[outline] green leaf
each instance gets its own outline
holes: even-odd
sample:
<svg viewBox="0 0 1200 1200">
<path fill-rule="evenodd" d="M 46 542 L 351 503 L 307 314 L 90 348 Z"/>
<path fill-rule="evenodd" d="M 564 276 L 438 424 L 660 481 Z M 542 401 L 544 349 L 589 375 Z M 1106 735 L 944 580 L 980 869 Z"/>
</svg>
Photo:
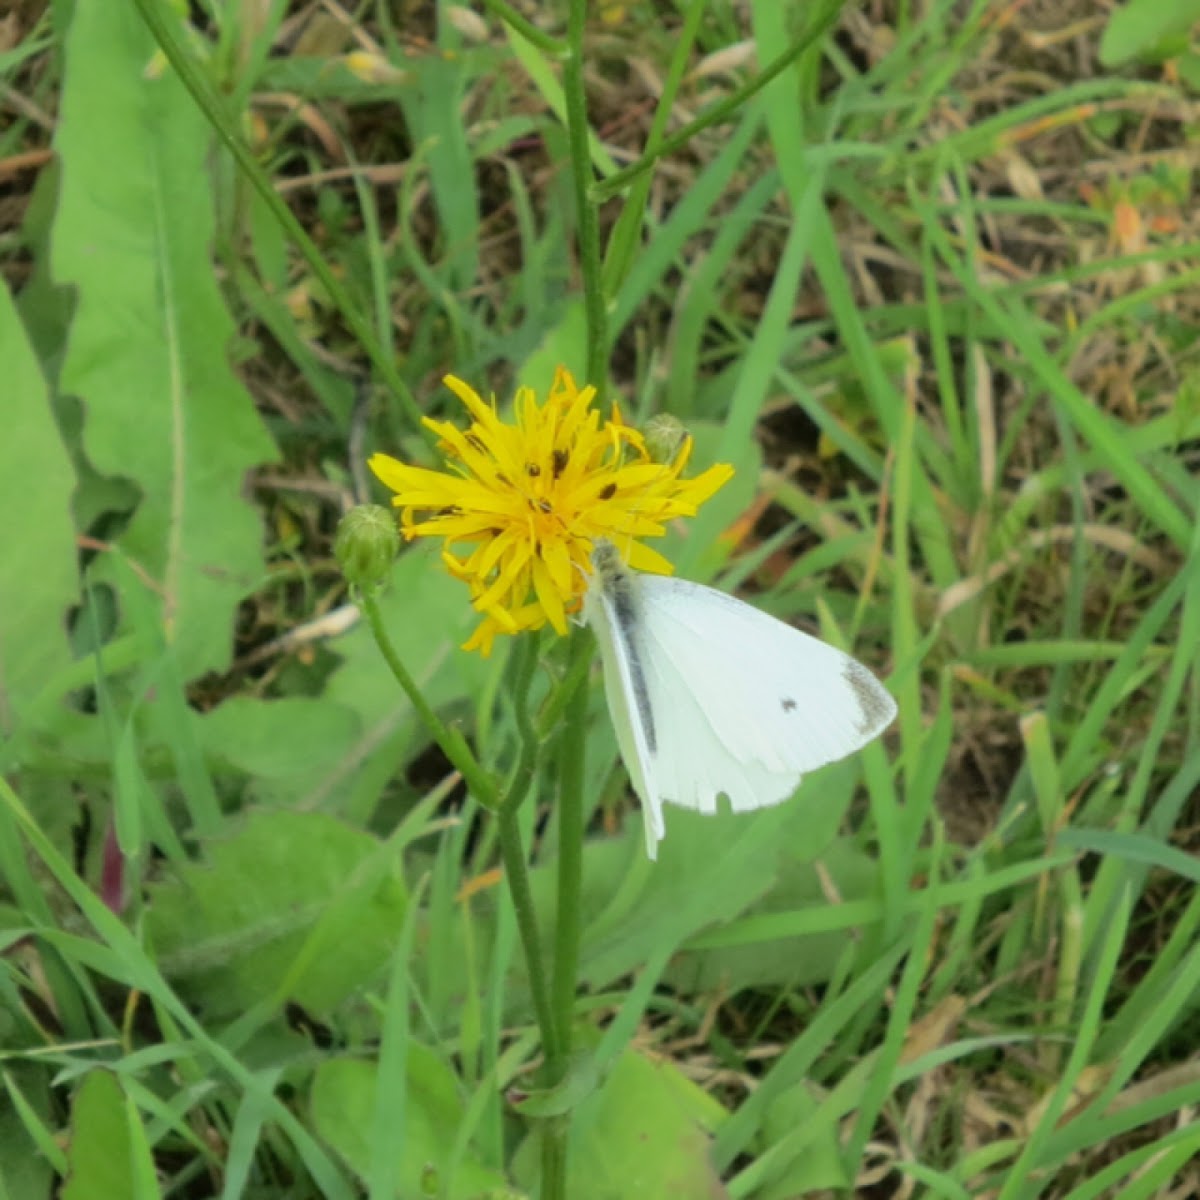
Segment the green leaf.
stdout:
<svg viewBox="0 0 1200 1200">
<path fill-rule="evenodd" d="M 71 1138 L 68 1154 L 70 1172 L 62 1191 L 62 1200 L 112 1200 L 116 1197 L 134 1197 L 135 1187 L 132 1138 L 126 1117 L 124 1096 L 114 1074 L 104 1070 L 95 1070 L 88 1074 L 76 1093 L 72 1107 Z"/>
<path fill-rule="evenodd" d="M 229 1016 L 264 1000 L 294 1000 L 314 1015 L 322 1015 L 382 971 L 396 943 L 407 903 L 403 885 L 393 876 L 392 851 L 371 836 L 317 812 L 264 811 L 253 813 L 234 837 L 211 844 L 207 864 L 184 867 L 178 879 L 153 888 L 145 922 L 164 973 L 212 1012 Z"/>
<path fill-rule="evenodd" d="M 122 548 L 157 585 L 164 619 L 185 679 L 229 665 L 234 609 L 264 575 L 260 518 L 242 496 L 247 468 L 275 457 L 274 448 L 248 396 L 229 368 L 225 349 L 234 329 L 214 278 L 210 256 L 214 235 L 209 129 L 174 72 L 151 72 L 155 46 L 132 5 L 75 5 L 66 45 L 67 60 L 55 146 L 63 168 L 60 201 L 52 237 L 52 269 L 57 282 L 74 287 L 78 303 L 60 379 L 62 392 L 80 397 L 85 409 L 84 437 L 87 454 L 100 473 L 131 479 L 141 491 L 141 502 L 121 540 Z"/>
<path fill-rule="evenodd" d="M 577 1109 L 566 1193 L 574 1200 L 642 1200 L 647 1197 L 691 1197 L 717 1200 L 728 1195 L 708 1158 L 711 1131 L 726 1117 L 725 1109 L 667 1060 L 651 1060 L 632 1050 L 626 1050 L 615 1064 L 602 1089 Z M 533 1171 L 532 1154 L 534 1139 L 530 1139 L 518 1154 L 517 1167 L 524 1183 Z"/>
<path fill-rule="evenodd" d="M 254 781 L 256 795 L 276 798 L 302 795 L 312 784 L 313 779 L 337 768 L 363 730 L 359 716 L 342 705 L 322 699 L 299 697 L 265 700 L 249 696 L 234 696 L 197 719 L 200 741 L 211 761 L 245 774 Z"/>
<path fill-rule="evenodd" d="M 34 353 L 6 286 L 0 281 L 0 359 L 5 371 L 5 435 L 0 440 L 0 508 L 10 529 L 0 561 L 0 723 L 7 724 L 39 692 L 47 679 L 71 662 L 66 632 L 66 609 L 78 599 L 76 552 L 69 502 L 75 479 L 52 413 L 48 392 Z"/>
<path fill-rule="evenodd" d="M 572 1157 L 568 1194 L 581 1200 L 594 1200 L 656 1196 L 718 1197 L 726 1194 L 707 1156 L 711 1132 L 726 1115 L 720 1104 L 685 1076 L 673 1063 L 650 1059 L 630 1049 L 622 1055 L 595 1103 L 595 1112 L 583 1111 L 578 1127 L 585 1132 Z"/>
<path fill-rule="evenodd" d="M 851 797 L 857 767 L 850 763 L 829 767 L 805 780 L 797 797 L 776 807 L 740 815 L 723 811 L 712 817 L 670 806 L 667 811 L 667 832 L 654 865 L 646 861 L 640 814 L 631 813 L 624 843 L 588 843 L 584 906 L 588 915 L 580 968 L 581 978 L 596 990 L 635 970 L 662 946 L 677 946 L 701 930 L 731 920 L 772 890 L 783 872 L 795 870 L 797 862 L 812 861 L 830 844 Z M 532 874 L 535 897 L 547 923 L 553 911 L 553 866 L 541 866 Z M 694 977 L 700 965 L 690 961 L 688 975 Z"/>
<path fill-rule="evenodd" d="M 455 1148 L 464 1113 L 455 1078 L 445 1065 L 427 1048 L 410 1041 L 407 1058 L 407 1092 L 402 1126 L 393 1131 L 393 1142 L 399 1162 L 400 1197 L 436 1195 L 453 1200 L 473 1200 L 505 1185 L 504 1176 L 471 1157 L 455 1158 Z M 371 1162 L 371 1137 L 378 1069 L 374 1062 L 345 1058 L 323 1062 L 314 1075 L 311 1102 L 313 1126 L 322 1139 L 335 1149 L 359 1176 L 365 1179 Z"/>
<path fill-rule="evenodd" d="M 1101 40 L 1099 51 L 1100 63 L 1106 67 L 1118 67 L 1148 55 L 1159 61 L 1186 48 L 1186 36 L 1179 45 L 1178 40 L 1200 19 L 1200 0 L 1132 0 L 1112 13 Z M 1169 44 L 1161 56 L 1155 53 L 1164 42 Z"/>
</svg>

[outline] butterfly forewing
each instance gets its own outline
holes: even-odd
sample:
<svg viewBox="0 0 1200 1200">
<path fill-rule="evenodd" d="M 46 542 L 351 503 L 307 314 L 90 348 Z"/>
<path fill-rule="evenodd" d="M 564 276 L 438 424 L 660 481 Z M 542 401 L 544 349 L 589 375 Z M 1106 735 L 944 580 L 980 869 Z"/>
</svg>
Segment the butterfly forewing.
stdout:
<svg viewBox="0 0 1200 1200">
<path fill-rule="evenodd" d="M 733 776 L 739 768 L 755 777 L 754 767 L 773 776 L 792 777 L 792 788 L 801 773 L 848 756 L 874 738 L 895 716 L 895 703 L 871 673 L 844 653 L 712 588 L 668 577 L 638 577 L 640 598 L 640 631 L 644 659 L 660 668 L 652 675 L 651 704 L 654 711 L 670 706 L 673 696 L 688 694 L 705 718 L 704 725 L 723 747 Z M 662 746 L 661 753 L 687 758 L 691 746 Z M 762 805 L 783 798 L 779 795 L 757 801 Z"/>
</svg>

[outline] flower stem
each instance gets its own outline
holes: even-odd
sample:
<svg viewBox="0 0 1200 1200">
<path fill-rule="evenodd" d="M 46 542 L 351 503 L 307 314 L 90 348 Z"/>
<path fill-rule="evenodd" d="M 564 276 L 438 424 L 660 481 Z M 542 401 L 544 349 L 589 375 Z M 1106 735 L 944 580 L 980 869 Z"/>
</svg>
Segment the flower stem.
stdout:
<svg viewBox="0 0 1200 1200">
<path fill-rule="evenodd" d="M 552 1088 L 564 1080 L 570 1037 L 570 1021 L 578 947 L 578 866 L 576 870 L 575 901 L 567 906 L 573 915 L 574 942 L 564 954 L 563 894 L 560 858 L 560 905 L 556 936 L 556 953 L 552 985 L 548 984 L 517 815 L 533 777 L 542 740 L 528 709 L 528 696 L 538 653 L 537 636 L 519 638 L 512 665 L 514 707 L 521 750 L 498 814 L 498 829 L 507 882 L 523 946 L 535 1014 L 542 1036 L 544 1056 L 543 1087 Z M 541 1200 L 565 1200 L 569 1122 L 563 1115 L 543 1119 L 541 1129 L 542 1167 Z M 566 1016 L 564 1020 L 561 995 L 564 969 L 569 973 Z M 569 742 L 573 704 L 566 711 L 562 746 Z M 579 783 L 574 792 L 581 793 L 582 748 L 577 759 Z M 578 635 L 571 640 L 571 657 L 578 655 L 577 645 L 583 639 Z M 565 757 L 560 772 L 560 779 L 566 776 Z M 572 679 L 569 671 L 560 689 Z M 575 857 L 577 864 L 581 853 L 577 847 Z"/>
<path fill-rule="evenodd" d="M 528 697 L 538 659 L 539 637 L 533 634 L 517 638 L 511 662 L 514 708 L 521 747 L 518 761 L 498 810 L 498 832 L 507 885 L 513 905 L 524 954 L 534 1011 L 541 1035 L 546 1064 L 556 1062 L 561 1056 L 539 930 L 529 882 L 528 866 L 518 823 L 518 814 L 534 776 L 541 742 L 529 712 Z"/>
<path fill-rule="evenodd" d="M 585 687 L 574 686 L 565 709 L 558 747 L 558 795 L 559 840 L 557 914 L 554 943 L 554 962 L 551 989 L 552 1018 L 555 1028 L 555 1053 L 547 1059 L 547 1082 L 550 1087 L 562 1086 L 569 1071 L 581 930 L 582 853 L 584 829 L 583 802 L 588 692 Z M 542 1131 L 542 1200 L 565 1196 L 570 1122 L 566 1114 L 547 1120 Z M 592 640 L 589 632 L 578 628 L 570 639 L 569 662 L 563 686 L 570 685 L 579 662 L 588 662 Z"/>
<path fill-rule="evenodd" d="M 490 809 L 497 808 L 497 793 L 494 781 L 475 758 L 460 732 L 447 726 L 433 710 L 398 655 L 385 627 L 373 590 L 358 590 L 357 601 L 367 620 L 376 643 L 385 661 L 433 738 L 451 763 L 459 772 L 469 790 L 481 804 Z"/>
<path fill-rule="evenodd" d="M 539 1200 L 565 1200 L 566 1196 L 568 1120 L 562 1115 L 547 1118 L 544 1123 L 542 1146 L 542 1174 Z"/>
<path fill-rule="evenodd" d="M 559 840 L 557 918 L 555 934 L 552 997 L 559 1049 L 565 1060 L 557 1065 L 560 1079 L 570 1052 L 581 927 L 582 846 L 584 833 L 583 802 L 588 689 L 576 687 L 568 703 L 559 743 Z M 591 633 L 578 628 L 570 640 L 568 678 L 575 664 L 590 657 Z"/>
<path fill-rule="evenodd" d="M 497 814 L 497 828 L 506 881 L 514 911 L 525 957 L 534 1012 L 542 1038 L 544 1054 L 547 1062 L 559 1059 L 560 1053 L 545 968 L 542 958 L 536 914 L 529 882 L 528 868 L 518 822 L 519 806 L 502 805 Z"/>
<path fill-rule="evenodd" d="M 577 234 L 585 300 L 587 335 L 587 353 L 586 380 L 596 387 L 598 399 L 603 399 L 607 381 L 607 316 L 603 288 L 598 213 L 590 192 L 594 176 L 591 159 L 586 99 L 583 80 L 583 37 L 587 11 L 587 0 L 570 0 L 567 40 L 568 49 L 563 72 L 563 86 L 577 224 Z"/>
</svg>

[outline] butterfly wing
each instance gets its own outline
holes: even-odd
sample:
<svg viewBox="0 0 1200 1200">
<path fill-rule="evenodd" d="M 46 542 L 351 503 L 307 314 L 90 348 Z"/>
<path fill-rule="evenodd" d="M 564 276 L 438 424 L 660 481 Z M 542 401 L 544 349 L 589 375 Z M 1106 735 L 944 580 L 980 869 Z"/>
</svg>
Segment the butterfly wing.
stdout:
<svg viewBox="0 0 1200 1200">
<path fill-rule="evenodd" d="M 636 578 L 638 600 L 635 653 L 641 658 L 656 735 L 644 783 L 660 806 L 663 800 L 713 813 L 719 793 L 726 794 L 736 812 L 777 803 L 791 795 L 805 772 L 848 756 L 882 732 L 897 715 L 894 700 L 867 669 L 842 652 L 726 594 L 698 584 L 668 577 L 641 575 Z"/>
<path fill-rule="evenodd" d="M 644 811 L 648 855 L 653 859 L 665 829 L 662 805 L 669 802 L 713 814 L 723 793 L 737 812 L 778 803 L 792 795 L 804 772 L 848 756 L 879 734 L 896 716 L 895 702 L 869 671 L 845 654 L 719 591 L 683 580 L 629 572 L 607 548 L 594 560 L 597 575 L 585 598 L 585 619 L 594 628 L 600 648 L 607 696 L 621 753 Z"/>
</svg>

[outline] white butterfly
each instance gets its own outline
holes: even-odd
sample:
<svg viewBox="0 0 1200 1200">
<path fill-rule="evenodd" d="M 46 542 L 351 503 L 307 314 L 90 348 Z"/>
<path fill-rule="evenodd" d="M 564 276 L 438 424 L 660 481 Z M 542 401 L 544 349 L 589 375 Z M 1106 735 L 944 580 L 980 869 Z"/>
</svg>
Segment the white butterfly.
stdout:
<svg viewBox="0 0 1200 1200">
<path fill-rule="evenodd" d="M 631 571 L 612 543 L 598 539 L 592 553 L 593 574 L 584 602 L 584 619 L 594 630 L 600 646 L 607 699 L 622 757 L 643 807 L 648 855 L 653 859 L 665 831 L 663 804 L 669 802 L 708 814 L 715 814 L 718 794 L 726 794 L 735 812 L 776 804 L 792 795 L 805 772 L 848 756 L 882 733 L 898 712 L 893 698 L 866 668 L 840 651 L 720 591 L 681 579 Z"/>
</svg>

